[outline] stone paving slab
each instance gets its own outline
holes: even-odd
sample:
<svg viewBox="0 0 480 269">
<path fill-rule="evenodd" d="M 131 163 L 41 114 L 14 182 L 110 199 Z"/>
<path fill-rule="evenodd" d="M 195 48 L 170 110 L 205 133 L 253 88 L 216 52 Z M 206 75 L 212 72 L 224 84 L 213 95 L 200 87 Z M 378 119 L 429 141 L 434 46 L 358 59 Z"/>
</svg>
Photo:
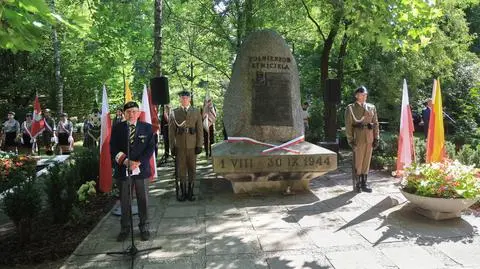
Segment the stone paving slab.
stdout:
<svg viewBox="0 0 480 269">
<path fill-rule="evenodd" d="M 262 251 L 256 234 L 249 232 L 227 232 L 229 233 L 210 234 L 206 236 L 206 255 L 217 255 L 221 254 L 225 255 L 230 254 L 254 254 Z"/>
<path fill-rule="evenodd" d="M 272 194 L 237 195 L 233 193 L 229 182 L 212 174 L 211 164 L 203 159 L 199 162 L 198 179 L 196 186 L 197 201 L 180 202 L 176 200 L 171 166 L 159 167 L 159 178 L 150 185 L 150 218 L 151 240 L 146 242 L 139 241 L 138 227 L 135 226 L 135 244 L 142 249 L 162 245 L 162 249 L 139 254 L 135 258 L 134 268 L 147 269 L 159 268 L 178 269 L 232 269 L 291 269 L 302 268 L 341 269 L 376 268 L 403 269 L 430 268 L 449 269 L 480 268 L 480 238 L 479 234 L 480 218 L 466 213 L 459 219 L 444 221 L 433 221 L 417 214 L 414 209 L 398 191 L 397 180 L 384 173 L 373 171 L 369 177 L 374 192 L 356 194 L 351 191 L 350 165 L 340 164 L 339 169 L 311 181 L 311 192 L 297 193 L 292 195 Z M 119 228 L 119 217 L 107 214 L 104 218 L 64 264 L 62 269 L 81 268 L 131 268 L 130 257 L 100 254 L 100 252 L 123 250 L 129 247 L 129 241 L 119 243 L 115 241 Z M 138 217 L 134 216 L 134 224 L 138 224 Z"/>
<path fill-rule="evenodd" d="M 324 269 L 333 268 L 330 263 L 326 258 L 322 257 L 317 257 L 313 255 L 282 255 L 266 259 L 268 264 L 270 268 L 281 269 L 298 269 L 311 268 Z"/>
<path fill-rule="evenodd" d="M 269 230 L 258 231 L 257 234 L 263 251 L 274 251 L 291 250 L 306 249 L 310 249 L 315 247 L 313 243 L 311 243 L 305 235 L 301 235 L 305 232 L 299 229 L 283 230 Z"/>
<path fill-rule="evenodd" d="M 423 248 L 419 246 L 405 246 L 403 247 L 385 248 L 381 250 L 385 255 L 387 257 L 394 262 L 395 265 L 400 269 L 408 269 L 415 268 L 430 269 L 439 268 L 443 267 L 443 263 L 433 256 Z"/>
<path fill-rule="evenodd" d="M 332 268 L 353 269 L 372 269 L 393 268 L 397 267 L 386 267 L 382 263 L 381 258 L 377 255 L 372 255 L 373 252 L 362 249 L 363 250 L 342 251 L 327 253 L 326 256 L 333 266 Z M 417 268 L 421 268 L 419 267 L 413 267 L 410 269 Z"/>
</svg>

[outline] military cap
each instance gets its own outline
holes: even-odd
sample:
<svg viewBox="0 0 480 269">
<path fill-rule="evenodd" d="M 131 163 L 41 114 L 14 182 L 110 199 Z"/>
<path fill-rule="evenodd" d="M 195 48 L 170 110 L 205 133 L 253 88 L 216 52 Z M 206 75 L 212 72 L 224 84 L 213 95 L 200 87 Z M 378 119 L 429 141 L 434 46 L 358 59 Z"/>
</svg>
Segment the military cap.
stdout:
<svg viewBox="0 0 480 269">
<path fill-rule="evenodd" d="M 6 114 L 10 114 L 14 116 L 15 116 L 15 113 L 12 111 L 10 111 Z"/>
<path fill-rule="evenodd" d="M 182 96 L 186 96 L 190 97 L 191 95 L 192 94 L 188 91 L 183 90 L 185 91 L 181 91 L 177 94 L 181 97 Z"/>
<path fill-rule="evenodd" d="M 67 117 L 68 115 L 68 114 L 64 112 L 60 114 L 60 117 Z"/>
<path fill-rule="evenodd" d="M 139 106 L 136 102 L 132 101 L 125 103 L 124 107 L 123 108 L 124 111 L 128 110 L 126 109 L 135 108 L 133 107 L 139 108 Z"/>
<path fill-rule="evenodd" d="M 28 112 L 30 113 L 26 113 L 26 117 L 32 117 L 32 113 Z"/>
<path fill-rule="evenodd" d="M 368 93 L 368 92 L 365 86 L 361 86 L 357 88 L 354 92 L 354 94 L 361 93 L 369 94 Z"/>
</svg>

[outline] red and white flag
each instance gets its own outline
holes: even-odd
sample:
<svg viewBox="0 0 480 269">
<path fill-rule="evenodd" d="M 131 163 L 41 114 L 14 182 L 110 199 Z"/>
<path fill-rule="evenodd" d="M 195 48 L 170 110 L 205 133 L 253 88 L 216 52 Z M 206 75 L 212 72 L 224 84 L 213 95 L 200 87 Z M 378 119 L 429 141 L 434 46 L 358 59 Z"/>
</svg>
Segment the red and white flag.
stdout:
<svg viewBox="0 0 480 269">
<path fill-rule="evenodd" d="M 32 153 L 38 152 L 38 148 L 36 140 L 37 136 L 42 133 L 45 127 L 45 123 L 43 118 L 42 115 L 41 107 L 39 102 L 38 95 L 36 95 L 34 103 L 34 108 L 32 120 L 32 124 L 30 132 L 32 139 Z"/>
<path fill-rule="evenodd" d="M 34 108 L 32 120 L 33 120 L 30 133 L 31 133 L 32 137 L 32 138 L 36 138 L 39 134 L 43 132 L 45 124 L 42 115 L 41 107 L 39 102 L 38 95 L 35 98 L 34 104 Z"/>
<path fill-rule="evenodd" d="M 100 154 L 99 177 L 99 187 L 100 191 L 105 192 L 111 191 L 112 183 L 112 167 L 110 149 L 111 125 L 111 121 L 109 112 L 108 99 L 106 89 L 104 84 L 103 88 L 102 103 L 101 122 L 100 145 Z"/>
<path fill-rule="evenodd" d="M 152 119 L 151 114 L 150 105 L 147 88 L 145 84 L 144 87 L 142 96 L 142 100 L 141 113 L 139 119 L 140 120 L 147 123 L 152 124 Z M 152 170 L 151 173 L 152 176 L 150 178 L 152 181 L 156 176 L 157 178 L 157 171 L 155 154 L 152 154 L 152 156 L 150 160 L 150 166 Z M 152 129 L 154 134 L 155 134 L 155 130 Z"/>
<path fill-rule="evenodd" d="M 412 115 L 411 110 L 409 103 L 407 84 L 406 80 L 404 79 L 402 100 L 401 111 L 400 126 L 400 130 L 398 140 L 398 145 L 396 170 L 396 176 L 401 176 L 405 167 L 409 166 L 415 158 L 415 152 L 413 135 L 414 131 L 414 127 Z"/>
</svg>

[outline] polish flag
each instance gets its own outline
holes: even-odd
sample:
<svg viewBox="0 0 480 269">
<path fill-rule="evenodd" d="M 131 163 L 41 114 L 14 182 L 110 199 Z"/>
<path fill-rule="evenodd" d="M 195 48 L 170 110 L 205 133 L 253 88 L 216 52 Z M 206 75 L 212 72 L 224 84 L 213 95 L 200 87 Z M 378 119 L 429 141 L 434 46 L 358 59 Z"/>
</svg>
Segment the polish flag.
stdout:
<svg viewBox="0 0 480 269">
<path fill-rule="evenodd" d="M 415 158 L 415 151 L 413 135 L 414 131 L 414 127 L 412 115 L 411 110 L 409 103 L 407 84 L 406 80 L 404 78 L 403 88 L 402 103 L 401 107 L 400 130 L 398 140 L 397 160 L 396 167 L 396 176 L 401 176 L 405 167 L 409 166 Z"/>
<path fill-rule="evenodd" d="M 109 112 L 108 99 L 106 89 L 104 84 L 103 89 L 102 103 L 101 122 L 100 145 L 100 157 L 99 180 L 99 187 L 100 191 L 105 192 L 111 191 L 112 183 L 112 167 L 110 149 L 111 125 L 111 121 Z"/>
<path fill-rule="evenodd" d="M 39 134 L 43 132 L 45 124 L 43 117 L 42 119 L 42 114 L 41 107 L 39 102 L 38 95 L 35 98 L 34 104 L 34 108 L 32 120 L 33 120 L 30 132 L 33 139 L 34 138 L 35 139 Z"/>
<path fill-rule="evenodd" d="M 141 113 L 139 119 L 139 120 L 147 123 L 152 124 L 152 120 L 150 106 L 149 98 L 147 88 L 145 84 L 144 87 L 142 96 L 142 100 Z M 151 176 L 150 178 L 152 182 L 155 177 L 157 177 L 157 171 L 155 154 L 152 154 L 152 156 L 150 160 L 150 166 L 152 170 Z M 153 133 L 155 133 L 155 129 L 154 131 L 152 127 Z"/>
</svg>

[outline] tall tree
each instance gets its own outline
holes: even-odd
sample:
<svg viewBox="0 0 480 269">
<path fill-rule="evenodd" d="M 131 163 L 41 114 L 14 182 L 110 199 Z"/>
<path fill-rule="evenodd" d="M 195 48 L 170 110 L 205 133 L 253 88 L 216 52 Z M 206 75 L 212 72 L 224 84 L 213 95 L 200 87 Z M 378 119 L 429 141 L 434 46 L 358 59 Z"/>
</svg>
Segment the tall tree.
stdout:
<svg viewBox="0 0 480 269">
<path fill-rule="evenodd" d="M 154 76 L 158 77 L 162 75 L 162 31 L 163 9 L 163 0 L 155 0 L 154 13 L 154 51 L 153 55 L 154 63 L 153 61 Z"/>
<path fill-rule="evenodd" d="M 60 42 L 58 38 L 57 27 L 52 25 L 52 41 L 54 53 L 54 63 L 55 75 L 57 87 L 56 91 L 57 95 L 57 111 L 61 113 L 63 112 L 63 92 L 64 86 L 63 79 L 61 75 L 61 53 Z M 55 4 L 55 0 L 51 0 L 50 5 L 52 10 L 52 14 L 56 12 Z"/>
</svg>

